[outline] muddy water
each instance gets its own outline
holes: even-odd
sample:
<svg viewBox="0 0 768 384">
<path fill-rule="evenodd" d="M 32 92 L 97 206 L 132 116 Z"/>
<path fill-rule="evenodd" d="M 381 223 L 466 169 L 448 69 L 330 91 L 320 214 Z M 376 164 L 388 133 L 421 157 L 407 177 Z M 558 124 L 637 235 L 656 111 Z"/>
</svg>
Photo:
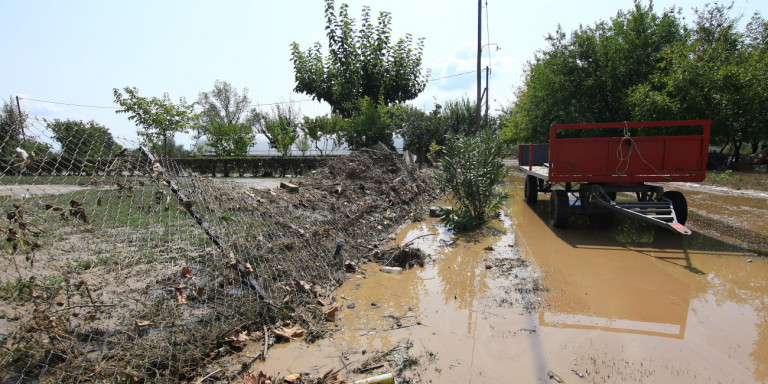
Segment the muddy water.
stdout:
<svg viewBox="0 0 768 384">
<path fill-rule="evenodd" d="M 456 237 L 433 221 L 418 223 L 402 230 L 396 241 L 401 244 L 418 237 L 413 243 L 432 256 L 425 266 L 396 275 L 379 272 L 376 265 L 368 265 L 335 293 L 342 306 L 334 335 L 310 345 L 295 342 L 270 348 L 268 360 L 253 369 L 282 374 L 301 372 L 317 374 L 348 364 L 350 368 L 380 351 L 390 349 L 406 338 L 414 343 L 409 354 L 419 357 L 419 366 L 407 372 L 408 377 L 439 383 L 555 382 L 555 378 L 568 382 L 768 382 L 768 264 L 762 259 L 750 257 L 737 248 L 698 234 L 686 238 L 621 219 L 604 226 L 601 220 L 576 220 L 568 229 L 552 231 L 546 224 L 546 201 L 533 208 L 523 203 L 521 188 L 510 188 L 510 200 L 502 218 L 477 233 Z M 519 292 L 526 292 L 524 282 L 537 274 L 548 289 L 538 310 Z M 512 260 L 513 269 L 499 268 L 499 261 Z M 531 261 L 532 267 L 520 262 L 520 257 Z M 343 371 L 351 379 L 364 377 Z M 515 178 L 512 185 L 521 185 L 521 179 Z"/>
<path fill-rule="evenodd" d="M 738 191 L 722 188 L 692 184 L 675 183 L 671 186 L 684 193 L 690 205 L 694 205 L 699 213 L 725 222 L 736 227 L 746 229 L 764 234 L 768 233 L 768 194 L 764 192 L 751 191 L 751 192 Z"/>
</svg>

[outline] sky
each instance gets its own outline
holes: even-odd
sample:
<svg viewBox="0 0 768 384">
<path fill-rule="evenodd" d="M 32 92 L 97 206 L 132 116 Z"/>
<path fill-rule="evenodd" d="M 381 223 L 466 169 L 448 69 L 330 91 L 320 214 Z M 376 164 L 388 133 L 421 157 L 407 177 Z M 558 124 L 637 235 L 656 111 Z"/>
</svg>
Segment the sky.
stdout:
<svg viewBox="0 0 768 384">
<path fill-rule="evenodd" d="M 92 120 L 109 128 L 115 137 L 136 141 L 136 126 L 123 114 L 117 114 L 112 88 L 137 87 L 142 97 L 161 97 L 166 91 L 175 102 L 184 97 L 189 102 L 196 101 L 200 92 L 212 91 L 215 80 L 227 81 L 240 91 L 245 89 L 253 104 L 266 111 L 273 103 L 294 100 L 306 116 L 328 114 L 331 108 L 327 104 L 311 100 L 309 95 L 292 93 L 295 85 L 293 67 L 290 58 L 290 43 L 297 42 L 303 50 L 318 41 L 327 49 L 323 0 L 313 0 L 131 1 L 104 1 L 2 0 L 0 23 L 3 58 L 0 62 L 0 98 L 19 96 L 22 109 L 34 118 Z M 490 65 L 490 108 L 493 113 L 513 103 L 515 89 L 522 84 L 525 65 L 539 51 L 547 48 L 545 37 L 561 26 L 566 33 L 615 16 L 618 11 L 633 8 L 632 0 L 541 0 L 531 1 L 483 0 L 482 42 L 489 45 L 483 49 L 483 67 Z M 409 33 L 416 38 L 424 38 L 423 68 L 431 70 L 430 81 L 424 91 L 410 103 L 424 110 L 432 109 L 434 103 L 463 97 L 476 98 L 476 73 L 476 60 L 478 3 L 474 1 L 337 0 L 335 4 L 349 3 L 349 14 L 359 22 L 363 5 L 370 5 L 373 20 L 381 10 L 391 12 L 393 41 Z M 652 5 L 658 14 L 671 7 L 680 7 L 687 22 L 693 21 L 693 7 L 702 8 L 708 0 L 655 0 Z M 733 14 L 742 14 L 744 23 L 757 11 L 768 15 L 768 0 L 734 0 Z M 182 134 L 176 141 L 189 146 L 193 139 Z"/>
</svg>

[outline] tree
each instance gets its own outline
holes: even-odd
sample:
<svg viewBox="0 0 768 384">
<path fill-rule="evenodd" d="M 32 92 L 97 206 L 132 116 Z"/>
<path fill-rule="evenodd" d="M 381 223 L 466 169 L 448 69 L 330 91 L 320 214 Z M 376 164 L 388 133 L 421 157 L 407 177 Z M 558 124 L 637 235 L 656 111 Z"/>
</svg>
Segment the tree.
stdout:
<svg viewBox="0 0 768 384">
<path fill-rule="evenodd" d="M 302 128 L 306 136 L 313 141 L 316 150 L 322 155 L 332 152 L 341 146 L 342 140 L 341 133 L 346 131 L 346 127 L 349 121 L 337 114 L 331 114 L 329 115 L 323 115 L 312 118 L 304 117 Z M 321 148 L 320 143 L 323 143 Z"/>
<path fill-rule="evenodd" d="M 440 104 L 436 104 L 434 109 L 429 115 L 415 107 L 411 105 L 400 105 L 393 107 L 394 112 L 393 119 L 398 132 L 404 139 L 404 148 L 416 154 L 419 162 L 422 163 L 429 160 L 426 155 L 430 152 L 430 146 L 434 143 L 438 145 L 444 144 L 446 130 L 442 119 L 439 118 L 441 110 Z"/>
<path fill-rule="evenodd" d="M 185 98 L 180 98 L 179 103 L 174 104 L 166 92 L 162 99 L 154 97 L 150 98 L 140 97 L 137 88 L 124 87 L 125 96 L 117 87 L 113 89 L 115 100 L 122 108 L 115 113 L 130 113 L 129 120 L 135 121 L 139 128 L 136 133 L 148 143 L 161 142 L 163 155 L 168 156 L 170 147 L 173 143 L 173 137 L 175 133 L 187 132 L 190 124 L 198 118 L 193 111 L 194 104 L 187 104 Z"/>
<path fill-rule="evenodd" d="M 22 127 L 24 127 L 29 116 L 24 112 L 19 113 L 16 103 L 11 95 L 8 102 L 4 100 L 1 114 L 0 115 L 0 168 L 3 172 L 11 166 L 12 158 L 17 155 L 15 149 L 21 145 L 22 141 Z"/>
<path fill-rule="evenodd" d="M 321 51 L 322 47 L 319 42 L 303 52 L 295 41 L 291 45 L 291 53 L 296 83 L 294 91 L 311 95 L 314 99 L 328 102 L 334 111 L 349 119 L 356 112 L 357 100 L 367 97 L 374 102 L 389 105 L 414 99 L 425 88 L 429 74 L 429 69 L 423 75 L 421 69 L 424 38 L 418 39 L 415 45 L 411 35 L 407 34 L 393 45 L 391 41 L 391 13 L 380 11 L 376 26 L 371 22 L 370 7 L 363 7 L 361 28 L 355 32 L 355 20 L 348 16 L 348 4 L 342 4 L 337 17 L 334 0 L 326 0 L 325 5 L 326 28 L 328 41 L 328 56 L 324 57 Z"/>
<path fill-rule="evenodd" d="M 241 95 L 230 83 L 217 80 L 212 91 L 199 93 L 197 104 L 203 108 L 197 119 L 198 136 L 207 135 L 207 144 L 217 156 L 244 156 L 255 141 L 255 134 L 253 128 L 255 121 L 255 110 L 249 110 L 251 102 L 247 95 L 247 88 L 244 88 Z"/>
<path fill-rule="evenodd" d="M 636 86 L 632 91 L 629 102 L 633 108 L 633 119 L 686 119 L 699 118 L 712 120 L 712 141 L 721 144 L 733 144 L 735 160 L 739 160 L 740 148 L 745 141 L 753 143 L 754 152 L 758 142 L 768 137 L 765 128 L 768 123 L 768 95 L 765 91 L 765 86 L 768 82 L 768 64 L 765 45 L 765 21 L 755 14 L 745 33 L 738 31 L 739 17 L 730 16 L 731 6 L 715 4 L 696 11 L 697 19 L 687 35 L 687 39 L 670 48 L 665 54 L 665 60 L 658 73 L 650 77 L 647 83 Z"/>
<path fill-rule="evenodd" d="M 107 128 L 93 121 L 85 122 L 78 120 L 64 120 L 56 119 L 52 121 L 46 121 L 47 127 L 53 134 L 54 138 L 61 146 L 61 159 L 72 167 L 76 167 L 79 172 L 84 166 L 106 165 L 112 156 L 123 148 L 116 142 Z"/>
<path fill-rule="evenodd" d="M 350 149 L 355 150 L 372 146 L 380 143 L 394 150 L 394 143 L 393 136 L 395 129 L 395 125 L 391 118 L 392 114 L 390 108 L 385 105 L 374 102 L 369 97 L 365 97 L 356 103 L 358 112 L 354 115 L 343 133 L 344 138 L 347 145 Z"/>
<path fill-rule="evenodd" d="M 298 137 L 302 119 L 302 114 L 300 109 L 292 100 L 287 102 L 283 101 L 274 105 L 271 113 L 266 113 L 256 112 L 256 120 L 259 127 L 259 131 L 267 137 L 270 147 L 274 148 L 284 156 L 288 155 L 293 144 Z"/>
<path fill-rule="evenodd" d="M 290 150 L 292 145 L 297 138 L 298 134 L 295 128 L 292 128 L 287 124 L 286 120 L 282 115 L 278 115 L 276 119 L 267 119 L 264 123 L 264 134 L 268 137 L 271 147 L 276 149 L 282 156 L 286 156 L 290 154 Z"/>
<path fill-rule="evenodd" d="M 632 110 L 627 101 L 632 87 L 647 82 L 649 77 L 657 72 L 664 59 L 664 51 L 683 39 L 681 23 L 675 10 L 667 10 L 660 15 L 654 13 L 652 2 L 643 7 L 640 0 L 635 0 L 634 8 L 627 12 L 621 11 L 609 21 L 600 21 L 593 26 L 581 27 L 567 38 L 562 28 L 547 37 L 549 48 L 538 53 L 526 69 L 524 83 L 517 91 L 516 101 L 505 118 L 502 136 L 508 141 L 546 141 L 549 135 L 549 126 L 554 123 L 625 121 L 630 119 Z"/>
</svg>

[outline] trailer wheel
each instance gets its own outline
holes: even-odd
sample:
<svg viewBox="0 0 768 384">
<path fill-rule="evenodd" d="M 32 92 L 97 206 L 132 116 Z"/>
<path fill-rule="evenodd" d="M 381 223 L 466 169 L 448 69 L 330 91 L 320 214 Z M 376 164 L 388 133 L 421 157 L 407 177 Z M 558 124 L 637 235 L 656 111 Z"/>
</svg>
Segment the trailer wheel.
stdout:
<svg viewBox="0 0 768 384">
<path fill-rule="evenodd" d="M 524 196 L 525 202 L 532 205 L 536 204 L 538 196 L 538 179 L 531 175 L 527 175 L 525 182 L 525 191 Z"/>
<path fill-rule="evenodd" d="M 552 227 L 561 228 L 566 227 L 568 222 L 568 212 L 569 200 L 567 192 L 563 190 L 556 190 L 551 193 L 549 214 L 550 224 Z"/>
<path fill-rule="evenodd" d="M 678 222 L 684 226 L 687 220 L 688 210 L 687 201 L 685 197 L 682 192 L 676 191 L 667 191 L 663 193 L 663 196 L 671 201 L 674 212 Z"/>
</svg>

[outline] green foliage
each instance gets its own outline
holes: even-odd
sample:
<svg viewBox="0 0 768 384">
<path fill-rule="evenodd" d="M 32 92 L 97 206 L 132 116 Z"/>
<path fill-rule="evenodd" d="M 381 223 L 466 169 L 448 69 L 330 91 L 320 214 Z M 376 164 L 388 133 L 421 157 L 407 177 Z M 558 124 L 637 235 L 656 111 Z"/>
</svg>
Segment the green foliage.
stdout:
<svg viewBox="0 0 768 384">
<path fill-rule="evenodd" d="M 331 152 L 340 147 L 342 139 L 341 135 L 345 130 L 350 121 L 337 114 L 330 115 L 323 115 L 312 118 L 304 117 L 302 128 L 305 134 L 314 144 L 316 150 L 322 155 Z M 323 143 L 323 148 L 320 147 L 321 140 Z"/>
<path fill-rule="evenodd" d="M 517 90 L 516 101 L 505 117 L 502 136 L 507 142 L 546 141 L 549 136 L 549 126 L 554 123 L 626 121 L 630 119 L 632 111 L 626 100 L 632 87 L 645 83 L 664 61 L 664 52 L 683 39 L 682 27 L 679 17 L 670 9 L 659 15 L 654 13 L 652 3 L 645 7 L 640 0 L 635 0 L 634 8 L 627 12 L 621 11 L 609 21 L 601 21 L 592 26 L 582 27 L 571 33 L 569 39 L 561 28 L 547 38 L 549 48 L 538 54 L 528 65 L 523 86 Z"/>
<path fill-rule="evenodd" d="M 113 137 L 107 128 L 93 121 L 85 122 L 78 120 L 64 120 L 56 119 L 52 121 L 45 120 L 47 127 L 53 134 L 54 139 L 61 145 L 61 156 L 63 160 L 71 164 L 89 164 L 94 162 L 107 160 L 114 154 L 123 148 L 116 143 Z"/>
<path fill-rule="evenodd" d="M 241 95 L 229 82 L 216 80 L 213 91 L 200 93 L 197 103 L 204 109 L 197 117 L 198 135 L 206 134 L 208 140 L 207 144 L 213 151 L 216 156 L 244 156 L 255 141 L 255 134 L 253 126 L 258 116 L 255 110 L 249 110 L 251 102 L 247 95 L 247 88 L 244 88 Z"/>
<path fill-rule="evenodd" d="M 230 124 L 216 121 L 208 123 L 204 128 L 208 139 L 206 145 L 211 148 L 216 156 L 223 157 L 232 157 L 245 156 L 248 150 L 253 144 L 255 140 L 255 134 L 252 127 L 247 124 Z"/>
<path fill-rule="evenodd" d="M 290 153 L 291 146 L 298 136 L 298 133 L 295 128 L 289 127 L 284 116 L 278 116 L 276 121 L 270 119 L 264 122 L 264 129 L 265 133 L 269 138 L 270 146 L 274 148 L 285 157 Z"/>
<path fill-rule="evenodd" d="M 302 156 L 305 156 L 307 152 L 311 149 L 311 144 L 309 138 L 306 134 L 301 134 L 295 142 L 295 146 L 297 150 L 301 153 Z"/>
<path fill-rule="evenodd" d="M 392 114 L 390 108 L 383 104 L 380 104 L 366 97 L 358 101 L 356 109 L 359 111 L 353 117 L 343 133 L 344 138 L 347 145 L 351 150 L 356 150 L 372 146 L 380 143 L 390 148 L 394 148 L 393 136 L 395 129 L 395 125 L 392 120 Z"/>
<path fill-rule="evenodd" d="M 7 103 L 4 99 L 2 110 L 0 113 L 0 170 L 4 170 L 10 166 L 11 160 L 15 155 L 15 148 L 19 147 L 21 143 L 22 128 L 26 123 L 28 116 L 23 110 L 20 115 L 13 97 L 9 96 Z"/>
<path fill-rule="evenodd" d="M 421 71 L 423 44 L 424 39 L 418 39 L 415 45 L 412 37 L 409 33 L 392 45 L 391 38 L 391 13 L 380 11 L 376 26 L 372 21 L 369 7 L 363 7 L 361 28 L 355 31 L 355 19 L 349 17 L 347 4 L 342 4 L 337 15 L 334 0 L 326 0 L 325 13 L 329 55 L 325 58 L 321 52 L 322 46 L 317 42 L 306 51 L 302 51 L 296 42 L 291 44 L 291 59 L 294 65 L 296 85 L 294 91 L 311 95 L 316 99 L 328 102 L 335 112 L 349 119 L 356 111 L 358 100 L 367 97 L 371 100 L 388 105 L 414 99 L 425 88 L 429 74 L 429 69 L 423 75 Z"/>
<path fill-rule="evenodd" d="M 442 142 L 445 131 L 438 124 L 434 124 L 435 120 L 431 116 L 411 105 L 398 105 L 393 107 L 392 122 L 395 127 L 398 134 L 404 138 L 404 149 L 408 150 L 419 155 L 425 155 L 429 150 L 429 144 L 437 140 Z"/>
<path fill-rule="evenodd" d="M 664 53 L 666 59 L 659 72 L 650 78 L 648 83 L 635 86 L 629 99 L 634 119 L 675 119 L 706 118 L 712 120 L 712 140 L 718 144 L 732 143 L 736 148 L 737 157 L 743 141 L 750 141 L 756 149 L 758 141 L 768 139 L 768 114 L 764 113 L 768 105 L 768 94 L 764 91 L 768 80 L 768 55 L 766 51 L 766 38 L 768 27 L 765 20 L 758 15 L 753 16 L 744 33 L 738 31 L 739 18 L 729 16 L 730 8 L 716 3 L 696 11 L 697 19 L 686 40 L 679 43 Z"/>
<path fill-rule="evenodd" d="M 292 100 L 287 102 L 283 102 L 273 105 L 271 113 L 254 112 L 254 119 L 260 126 L 260 132 L 266 136 L 269 141 L 270 147 L 274 148 L 285 157 L 290 153 L 291 147 L 299 135 L 300 126 L 303 119 L 301 111 Z"/>
<path fill-rule="evenodd" d="M 173 135 L 178 132 L 187 132 L 189 125 L 198 118 L 193 111 L 194 104 L 187 104 L 185 98 L 180 98 L 179 103 L 174 104 L 166 92 L 161 99 L 156 97 L 148 98 L 139 96 L 137 88 L 125 87 L 122 93 L 118 88 L 113 89 L 115 102 L 123 108 L 115 112 L 131 114 L 128 118 L 139 126 L 137 133 L 147 143 L 162 143 L 162 152 L 165 156 L 169 156 L 169 137 L 173 142 Z"/>
<path fill-rule="evenodd" d="M 473 136 L 451 135 L 446 142 L 442 164 L 442 170 L 435 173 L 433 177 L 437 188 L 443 193 L 448 193 L 453 207 L 443 210 L 441 220 L 448 225 L 457 230 L 465 230 L 475 228 L 484 223 L 487 219 L 501 208 L 503 202 L 507 197 L 506 193 L 497 191 L 495 187 L 502 182 L 507 174 L 507 170 L 502 161 L 504 155 L 505 145 L 499 140 L 496 132 L 486 129 Z"/>
<path fill-rule="evenodd" d="M 440 114 L 434 117 L 443 119 L 446 130 L 456 135 L 461 134 L 467 136 L 477 134 L 476 113 L 476 102 L 472 101 L 465 97 L 460 99 L 447 101 Z"/>
</svg>

